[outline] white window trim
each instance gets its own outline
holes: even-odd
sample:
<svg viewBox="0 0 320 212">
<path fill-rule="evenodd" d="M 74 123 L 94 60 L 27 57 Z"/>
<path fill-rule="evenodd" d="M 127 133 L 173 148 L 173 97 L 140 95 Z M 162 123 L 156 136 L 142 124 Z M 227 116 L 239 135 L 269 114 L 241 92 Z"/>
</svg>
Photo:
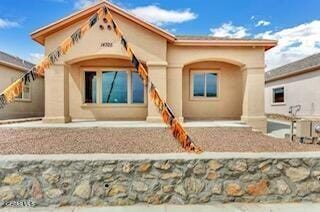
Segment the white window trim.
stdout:
<svg viewBox="0 0 320 212">
<path fill-rule="evenodd" d="M 26 98 L 25 96 L 24 87 L 25 85 L 23 81 L 22 83 L 22 97 L 20 98 L 21 97 L 17 97 L 16 96 L 15 101 L 20 102 L 31 102 L 32 100 L 32 84 L 30 81 L 28 85 L 29 87 L 29 98 Z"/>
<path fill-rule="evenodd" d="M 217 70 L 211 70 L 197 69 L 193 69 L 191 70 L 190 71 L 190 100 L 199 101 L 215 101 L 220 100 L 220 82 L 221 72 Z M 217 96 L 215 97 L 208 97 L 206 96 L 202 97 L 194 96 L 194 92 L 193 94 L 194 88 L 194 74 L 197 73 L 213 73 L 217 75 Z M 205 96 L 206 94 L 206 76 L 205 78 L 205 83 L 204 88 Z"/>
<path fill-rule="evenodd" d="M 279 106 L 286 105 L 286 91 L 285 86 L 278 86 L 276 87 L 272 87 L 271 90 L 271 105 L 274 106 Z M 283 88 L 284 94 L 284 101 L 282 102 L 274 102 L 274 90 L 276 89 L 280 89 L 278 88 Z"/>
<path fill-rule="evenodd" d="M 133 93 L 132 84 L 132 74 L 128 74 L 127 76 L 128 76 L 127 86 L 128 103 L 102 103 L 102 73 L 106 71 L 125 71 L 129 73 L 130 72 L 135 71 L 133 70 L 135 69 L 123 67 L 125 68 L 117 67 L 113 67 L 115 68 L 110 67 L 104 68 L 98 67 L 100 68 L 94 67 L 81 67 L 81 84 L 82 106 L 85 107 L 138 107 L 146 107 L 147 105 L 147 90 L 145 86 L 144 87 L 144 103 L 132 103 L 132 91 Z M 97 93 L 96 91 L 97 99 L 97 103 L 85 103 L 85 72 L 96 72 L 97 80 Z"/>
</svg>

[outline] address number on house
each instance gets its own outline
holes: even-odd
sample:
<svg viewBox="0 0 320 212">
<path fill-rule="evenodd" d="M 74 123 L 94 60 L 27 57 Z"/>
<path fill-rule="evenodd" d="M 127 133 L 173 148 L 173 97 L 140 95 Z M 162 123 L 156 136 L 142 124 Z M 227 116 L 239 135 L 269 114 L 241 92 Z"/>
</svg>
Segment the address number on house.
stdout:
<svg viewBox="0 0 320 212">
<path fill-rule="evenodd" d="M 101 47 L 109 47 L 107 48 L 113 47 L 113 43 L 109 42 L 104 42 L 106 43 L 101 43 Z"/>
</svg>

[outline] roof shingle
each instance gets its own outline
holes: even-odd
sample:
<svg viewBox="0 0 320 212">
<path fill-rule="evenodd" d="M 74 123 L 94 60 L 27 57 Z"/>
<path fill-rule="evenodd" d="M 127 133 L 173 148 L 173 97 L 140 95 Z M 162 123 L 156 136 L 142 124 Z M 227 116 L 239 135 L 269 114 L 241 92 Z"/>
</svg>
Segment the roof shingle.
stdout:
<svg viewBox="0 0 320 212">
<path fill-rule="evenodd" d="M 270 81 L 276 79 L 280 77 L 285 77 L 294 74 L 296 74 L 306 69 L 309 69 L 318 66 L 320 66 L 320 53 L 318 53 L 313 55 L 312 55 L 302 59 L 285 65 L 269 71 L 265 73 L 265 79 L 266 81 Z"/>
<path fill-rule="evenodd" d="M 13 65 L 21 67 L 21 68 L 26 70 L 26 71 L 30 69 L 34 66 L 34 64 L 22 59 L 18 57 L 13 56 L 4 52 L 0 51 L 0 62 L 8 63 Z"/>
</svg>

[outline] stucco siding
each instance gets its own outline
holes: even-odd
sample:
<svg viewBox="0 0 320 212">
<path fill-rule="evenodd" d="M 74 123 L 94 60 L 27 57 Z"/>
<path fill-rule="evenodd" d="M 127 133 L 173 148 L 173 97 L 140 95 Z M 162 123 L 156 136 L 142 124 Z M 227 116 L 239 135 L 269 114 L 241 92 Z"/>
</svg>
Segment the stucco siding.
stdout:
<svg viewBox="0 0 320 212">
<path fill-rule="evenodd" d="M 242 99 L 243 95 L 242 78 L 242 72 L 239 67 L 229 64 L 225 63 L 213 62 L 203 62 L 186 66 L 183 70 L 183 116 L 187 119 L 240 119 L 242 112 Z M 218 75 L 218 95 L 217 99 L 209 100 L 196 100 L 192 99 L 192 92 L 190 88 L 192 78 L 190 72 L 194 70 L 195 71 L 206 70 L 210 70 L 217 71 Z"/>
<path fill-rule="evenodd" d="M 279 80 L 266 83 L 265 90 L 265 109 L 266 113 L 275 113 L 279 114 L 288 115 L 289 107 L 295 105 L 301 105 L 301 111 L 298 112 L 297 116 L 314 117 L 320 117 L 320 91 L 319 87 L 320 81 L 320 70 L 315 71 Z M 285 104 L 275 105 L 272 102 L 272 88 L 284 86 L 284 92 Z"/>
<path fill-rule="evenodd" d="M 37 80 L 32 82 L 30 87 L 31 91 L 31 101 L 22 101 L 17 100 L 16 102 L 9 104 L 3 109 L 0 110 L 0 120 L 20 118 L 33 117 L 43 117 L 44 113 L 44 82 L 43 78 L 38 78 Z M 23 72 L 6 66 L 0 65 L 0 91 L 2 91 L 8 87 L 12 82 L 22 76 Z"/>
</svg>

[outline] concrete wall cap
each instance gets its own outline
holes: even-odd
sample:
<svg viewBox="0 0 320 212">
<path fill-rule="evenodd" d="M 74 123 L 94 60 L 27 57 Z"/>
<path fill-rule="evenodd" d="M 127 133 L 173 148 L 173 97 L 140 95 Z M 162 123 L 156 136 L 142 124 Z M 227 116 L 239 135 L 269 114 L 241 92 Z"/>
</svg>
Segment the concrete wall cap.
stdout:
<svg viewBox="0 0 320 212">
<path fill-rule="evenodd" d="M 254 153 L 248 153 L 226 152 L 206 152 L 201 154 L 178 153 L 156 154 L 67 154 L 45 155 L 0 155 L 0 161 L 40 161 L 47 160 L 60 161 L 64 160 L 69 161 L 80 160 L 84 161 L 103 160 L 130 160 L 134 161 L 141 160 L 168 160 L 183 159 L 187 160 L 202 159 L 263 159 L 276 159 L 309 158 L 320 158 L 320 152 L 276 152 Z"/>
</svg>

